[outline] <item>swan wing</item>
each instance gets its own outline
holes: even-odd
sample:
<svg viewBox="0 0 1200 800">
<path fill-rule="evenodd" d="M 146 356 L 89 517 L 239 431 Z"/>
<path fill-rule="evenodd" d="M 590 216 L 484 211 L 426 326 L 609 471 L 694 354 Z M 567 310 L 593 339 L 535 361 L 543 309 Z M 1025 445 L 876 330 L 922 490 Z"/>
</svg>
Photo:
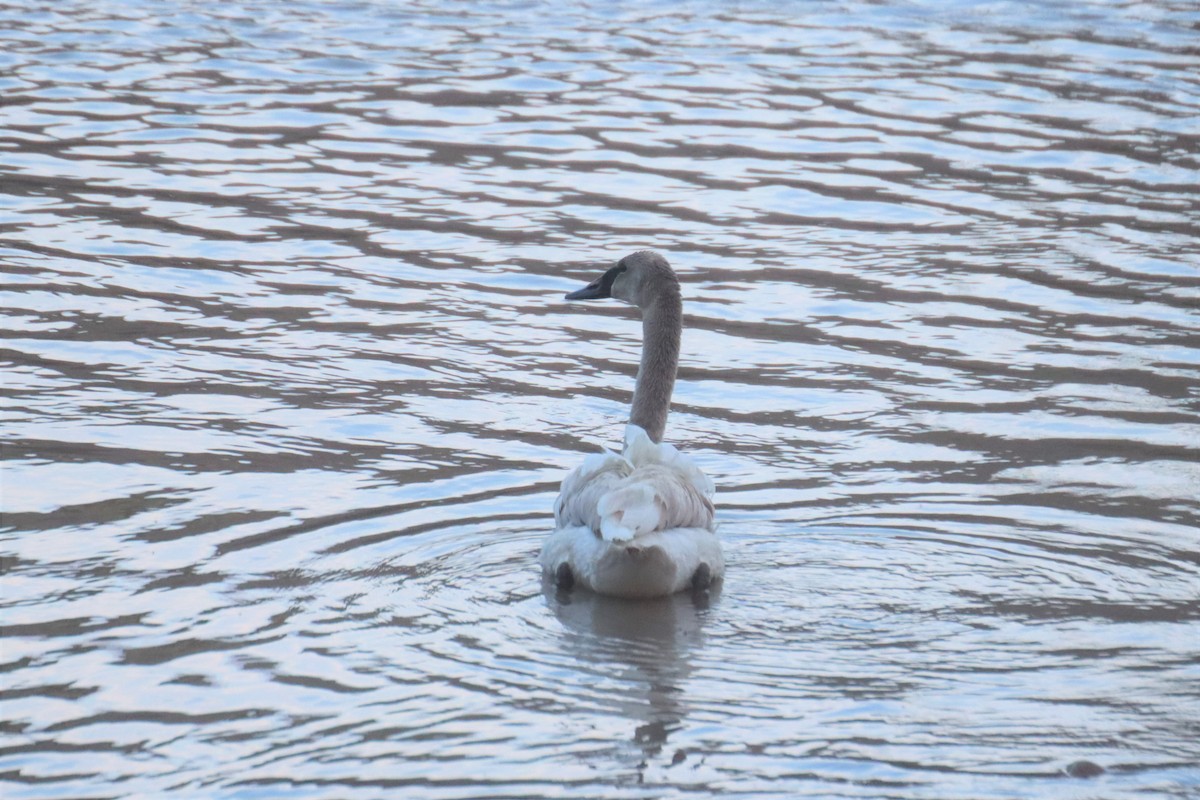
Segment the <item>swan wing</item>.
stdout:
<svg viewBox="0 0 1200 800">
<path fill-rule="evenodd" d="M 554 509 L 556 525 L 560 528 L 583 525 L 598 533 L 602 530 L 598 510 L 599 499 L 632 472 L 634 468 L 622 457 L 606 449 L 599 453 L 588 456 L 581 465 L 572 470 L 563 481 Z"/>
<path fill-rule="evenodd" d="M 654 464 L 661 465 L 678 474 L 690 484 L 702 495 L 711 501 L 715 493 L 714 484 L 691 459 L 669 443 L 654 443 L 643 429 L 636 425 L 628 424 L 626 428 L 624 457 L 634 468 Z"/>
<path fill-rule="evenodd" d="M 631 424 L 626 429 L 624 460 L 632 466 L 632 472 L 599 498 L 600 536 L 608 541 L 628 541 L 643 535 L 672 528 L 693 527 L 712 529 L 714 513 L 712 501 L 714 487 L 711 480 L 687 457 L 670 444 L 653 442 L 641 427 Z"/>
<path fill-rule="evenodd" d="M 713 482 L 688 458 L 671 445 L 652 442 L 642 428 L 632 424 L 627 426 L 624 455 L 619 455 L 607 450 L 590 456 L 566 477 L 555 505 L 555 519 L 558 527 L 585 526 L 606 541 L 623 542 L 652 533 L 677 528 L 714 529 Z"/>
<path fill-rule="evenodd" d="M 629 541 L 644 535 L 675 528 L 701 528 L 709 530 L 713 528 L 714 509 L 711 500 L 698 490 L 686 476 L 669 466 L 660 464 L 646 464 L 635 468 L 628 476 L 620 480 L 599 498 L 598 507 L 600 526 L 598 531 L 603 539 L 610 541 Z"/>
</svg>

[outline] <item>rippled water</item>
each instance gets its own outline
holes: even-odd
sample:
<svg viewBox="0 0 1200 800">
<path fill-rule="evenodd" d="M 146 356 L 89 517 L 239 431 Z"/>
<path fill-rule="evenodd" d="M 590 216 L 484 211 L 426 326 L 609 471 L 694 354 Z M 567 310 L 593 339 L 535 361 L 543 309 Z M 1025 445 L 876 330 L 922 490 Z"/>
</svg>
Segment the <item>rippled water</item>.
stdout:
<svg viewBox="0 0 1200 800">
<path fill-rule="evenodd" d="M 5 798 L 181 797 L 462 798 L 600 797 L 1115 798 L 1200 794 L 1200 257 L 1200 9 L 1194 3 L 593 3 L 560 10 L 534 3 L 242 2 L 173 4 L 99 1 L 0 6 L 0 259 L 3 265 L 3 614 L 0 773 Z M 707 608 L 684 598 L 632 604 L 544 592 L 535 563 L 560 478 L 588 452 L 619 439 L 638 358 L 640 328 L 627 308 L 562 303 L 560 298 L 625 253 L 649 246 L 667 253 L 684 279 L 688 330 L 669 435 L 715 478 L 729 575 Z M 1080 760 L 1105 769 L 1094 778 L 1065 775 Z"/>
</svg>

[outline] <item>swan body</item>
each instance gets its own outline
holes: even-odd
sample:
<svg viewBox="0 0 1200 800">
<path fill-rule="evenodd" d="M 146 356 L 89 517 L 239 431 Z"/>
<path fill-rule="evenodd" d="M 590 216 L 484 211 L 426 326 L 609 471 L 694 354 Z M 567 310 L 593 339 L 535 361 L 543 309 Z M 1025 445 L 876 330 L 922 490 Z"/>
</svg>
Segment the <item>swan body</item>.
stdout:
<svg viewBox="0 0 1200 800">
<path fill-rule="evenodd" d="M 601 594 L 635 598 L 664 596 L 689 588 L 702 589 L 723 574 L 724 558 L 715 531 L 712 481 L 688 458 L 671 445 L 661 442 L 677 367 L 682 316 L 678 282 L 664 259 L 656 253 L 642 252 L 628 256 L 587 287 L 567 295 L 567 300 L 617 297 L 635 304 L 643 311 L 643 355 L 622 454 L 606 450 L 588 457 L 564 479 L 554 508 L 556 528 L 544 544 L 541 556 L 542 569 L 565 589 L 577 585 Z"/>
<path fill-rule="evenodd" d="M 714 530 L 713 483 L 685 456 L 669 444 L 654 444 L 640 426 L 627 425 L 625 448 L 621 456 L 608 450 L 590 456 L 566 477 L 554 508 L 557 527 L 544 544 L 541 559 L 546 574 L 555 575 L 561 564 L 567 564 L 575 583 L 598 593 L 626 597 L 656 597 L 691 588 L 698 569 L 707 564 L 710 579 L 722 575 L 725 562 Z"/>
</svg>

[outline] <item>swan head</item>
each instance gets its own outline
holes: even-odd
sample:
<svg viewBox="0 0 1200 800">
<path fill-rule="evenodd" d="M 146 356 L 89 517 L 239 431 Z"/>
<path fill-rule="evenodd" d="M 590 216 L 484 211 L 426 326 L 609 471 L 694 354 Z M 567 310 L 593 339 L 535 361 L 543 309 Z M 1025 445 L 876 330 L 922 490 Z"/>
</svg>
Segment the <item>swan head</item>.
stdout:
<svg viewBox="0 0 1200 800">
<path fill-rule="evenodd" d="M 614 266 L 583 288 L 567 294 L 565 300 L 584 300 L 610 298 L 620 299 L 642 309 L 649 307 L 662 297 L 679 297 L 679 281 L 665 258 L 658 253 L 651 251 L 640 251 L 624 257 Z"/>
</svg>

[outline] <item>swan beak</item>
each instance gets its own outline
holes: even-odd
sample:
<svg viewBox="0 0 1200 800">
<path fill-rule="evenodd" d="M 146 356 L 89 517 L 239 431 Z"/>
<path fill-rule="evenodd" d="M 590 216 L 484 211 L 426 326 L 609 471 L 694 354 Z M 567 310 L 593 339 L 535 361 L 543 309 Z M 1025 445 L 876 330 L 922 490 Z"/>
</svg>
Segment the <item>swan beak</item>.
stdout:
<svg viewBox="0 0 1200 800">
<path fill-rule="evenodd" d="M 565 295 L 565 300 L 579 300 L 600 299 L 612 297 L 608 286 L 604 285 L 604 278 L 602 276 L 581 289 L 571 292 Z"/>
<path fill-rule="evenodd" d="M 608 270 L 598 278 L 582 288 L 565 295 L 565 300 L 584 300 L 612 298 L 611 292 L 613 284 L 619 274 L 625 270 L 624 266 L 619 265 Z"/>
</svg>

